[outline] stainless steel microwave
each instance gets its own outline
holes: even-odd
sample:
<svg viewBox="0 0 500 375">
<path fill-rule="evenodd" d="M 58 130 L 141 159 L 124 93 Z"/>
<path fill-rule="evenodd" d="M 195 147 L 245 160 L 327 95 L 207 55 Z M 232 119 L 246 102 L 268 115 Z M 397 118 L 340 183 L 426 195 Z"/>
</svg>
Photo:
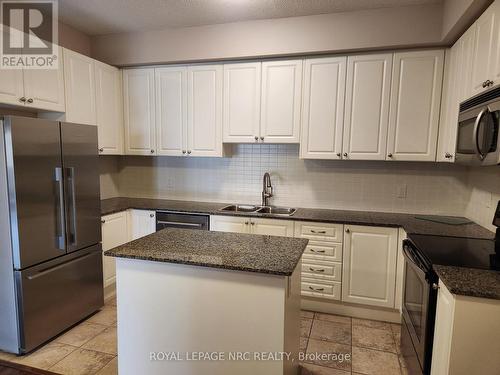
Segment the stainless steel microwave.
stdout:
<svg viewBox="0 0 500 375">
<path fill-rule="evenodd" d="M 500 142 L 499 131 L 500 109 L 500 85 L 498 85 L 461 103 L 458 121 L 456 148 L 456 162 L 463 164 L 484 166 L 500 164 Z"/>
</svg>

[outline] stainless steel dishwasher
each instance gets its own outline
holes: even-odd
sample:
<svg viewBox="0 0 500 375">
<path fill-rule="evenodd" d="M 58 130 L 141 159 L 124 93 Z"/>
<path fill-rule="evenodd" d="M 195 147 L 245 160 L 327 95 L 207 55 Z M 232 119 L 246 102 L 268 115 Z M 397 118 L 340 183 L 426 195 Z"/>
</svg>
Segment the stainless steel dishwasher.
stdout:
<svg viewBox="0 0 500 375">
<path fill-rule="evenodd" d="M 156 211 L 156 230 L 158 231 L 162 229 L 170 227 L 173 228 L 180 228 L 200 230 L 209 230 L 209 215 L 205 214 L 190 214 L 166 211 Z"/>
</svg>

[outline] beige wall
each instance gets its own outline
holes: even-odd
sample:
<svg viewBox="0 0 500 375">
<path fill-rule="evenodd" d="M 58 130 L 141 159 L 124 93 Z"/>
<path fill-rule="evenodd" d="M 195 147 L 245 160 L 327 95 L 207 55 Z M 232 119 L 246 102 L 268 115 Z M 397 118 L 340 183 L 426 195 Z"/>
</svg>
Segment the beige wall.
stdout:
<svg viewBox="0 0 500 375">
<path fill-rule="evenodd" d="M 90 56 L 91 54 L 91 40 L 89 36 L 77 30 L 72 27 L 61 22 L 59 22 L 59 28 L 58 32 L 59 38 L 59 45 L 85 55 Z"/>
<path fill-rule="evenodd" d="M 497 204 L 500 199 L 500 166 L 492 166 L 488 167 L 470 168 L 468 175 L 468 183 L 469 197 L 466 208 L 465 216 L 493 231 L 495 228 L 492 224 L 493 217 Z"/>
<path fill-rule="evenodd" d="M 100 185 L 101 199 L 105 199 L 120 196 L 118 183 L 119 177 L 119 171 L 118 162 L 119 160 L 117 156 L 99 156 L 100 174 Z"/>
<path fill-rule="evenodd" d="M 494 0 L 444 0 L 443 6 L 442 33 L 442 37 L 445 42 L 449 42 L 451 43 L 458 39 L 465 29 L 469 27 L 473 22 Z"/>
<path fill-rule="evenodd" d="M 228 59 L 282 55 L 307 54 L 428 45 L 438 44 L 441 39 L 441 31 L 442 9 L 441 5 L 430 5 L 379 9 L 351 12 L 244 22 L 124 34 L 101 36 L 92 38 L 92 53 L 95 58 L 114 65 L 126 65 Z"/>
</svg>

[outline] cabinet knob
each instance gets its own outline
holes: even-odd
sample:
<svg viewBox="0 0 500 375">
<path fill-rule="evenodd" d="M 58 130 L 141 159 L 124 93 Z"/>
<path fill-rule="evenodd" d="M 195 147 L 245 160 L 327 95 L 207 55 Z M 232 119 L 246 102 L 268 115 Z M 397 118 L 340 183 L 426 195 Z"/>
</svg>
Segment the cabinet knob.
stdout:
<svg viewBox="0 0 500 375">
<path fill-rule="evenodd" d="M 260 138 L 261 141 L 264 141 L 264 137 L 262 135 Z"/>
<path fill-rule="evenodd" d="M 102 152 L 105 150 L 103 148 L 98 148 L 100 149 L 97 151 Z"/>
<path fill-rule="evenodd" d="M 255 141 L 258 141 L 259 137 L 257 136 L 254 137 Z"/>
<path fill-rule="evenodd" d="M 188 149 L 187 154 L 191 154 L 191 152 L 193 151 L 189 150 Z"/>
<path fill-rule="evenodd" d="M 153 148 L 152 150 L 151 148 L 150 153 L 153 154 L 154 152 Z"/>
<path fill-rule="evenodd" d="M 437 283 L 433 283 L 432 285 L 432 289 L 434 290 L 438 290 L 439 289 L 439 285 Z"/>
<path fill-rule="evenodd" d="M 454 156 L 450 153 L 446 152 L 445 154 L 445 158 L 450 159 Z"/>
<path fill-rule="evenodd" d="M 393 156 L 392 152 L 391 154 L 390 152 L 387 156 L 390 158 L 394 157 Z"/>
<path fill-rule="evenodd" d="M 344 157 L 348 157 L 348 153 L 344 153 L 343 155 Z"/>
<path fill-rule="evenodd" d="M 106 222 L 106 220 L 102 219 L 101 222 L 103 224 L 107 223 Z"/>
<path fill-rule="evenodd" d="M 33 99 L 32 98 L 28 98 L 30 99 L 27 99 L 27 103 L 31 103 L 29 104 L 33 103 Z"/>
<path fill-rule="evenodd" d="M 250 223 L 247 221 L 246 220 L 244 224 L 247 225 Z"/>
<path fill-rule="evenodd" d="M 350 233 L 350 229 L 348 228 L 346 228 L 345 231 L 346 233 Z"/>
<path fill-rule="evenodd" d="M 155 216 L 152 212 L 150 215 L 151 219 L 152 218 Z"/>
<path fill-rule="evenodd" d="M 337 157 L 341 157 L 341 153 L 337 153 L 336 155 Z"/>
<path fill-rule="evenodd" d="M 251 225 L 255 225 L 255 223 L 254 222 L 250 222 Z"/>
<path fill-rule="evenodd" d="M 24 96 L 20 98 L 19 101 L 24 102 L 22 103 L 26 102 L 26 98 Z"/>
<path fill-rule="evenodd" d="M 182 154 L 186 154 L 186 150 L 182 150 Z"/>
</svg>

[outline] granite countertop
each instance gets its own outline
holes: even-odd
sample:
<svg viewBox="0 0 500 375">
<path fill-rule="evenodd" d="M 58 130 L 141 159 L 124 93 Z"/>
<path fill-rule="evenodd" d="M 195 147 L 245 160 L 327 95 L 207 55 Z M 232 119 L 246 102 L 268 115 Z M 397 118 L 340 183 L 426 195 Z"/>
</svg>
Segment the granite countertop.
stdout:
<svg viewBox="0 0 500 375">
<path fill-rule="evenodd" d="M 295 269 L 308 243 L 308 239 L 219 232 L 201 231 L 195 230 L 167 228 L 128 243 L 105 252 L 106 256 L 137 259 L 208 267 L 286 276 L 290 276 Z"/>
<path fill-rule="evenodd" d="M 409 214 L 343 210 L 325 209 L 298 208 L 295 214 L 289 217 L 281 217 L 263 214 L 227 212 L 218 211 L 230 203 L 220 203 L 155 199 L 133 198 L 124 198 L 120 197 L 101 200 L 101 214 L 105 215 L 122 211 L 131 208 L 139 209 L 164 210 L 188 213 L 196 213 L 239 216 L 264 217 L 278 219 L 350 224 L 397 227 L 401 227 L 409 234 L 422 234 L 477 238 L 494 239 L 494 233 L 474 223 L 459 225 L 452 225 L 417 219 L 415 215 Z"/>
<path fill-rule="evenodd" d="M 461 267 L 437 265 L 433 265 L 433 267 L 440 279 L 452 294 L 500 300 L 500 272 L 491 270 L 474 269 Z"/>
</svg>

